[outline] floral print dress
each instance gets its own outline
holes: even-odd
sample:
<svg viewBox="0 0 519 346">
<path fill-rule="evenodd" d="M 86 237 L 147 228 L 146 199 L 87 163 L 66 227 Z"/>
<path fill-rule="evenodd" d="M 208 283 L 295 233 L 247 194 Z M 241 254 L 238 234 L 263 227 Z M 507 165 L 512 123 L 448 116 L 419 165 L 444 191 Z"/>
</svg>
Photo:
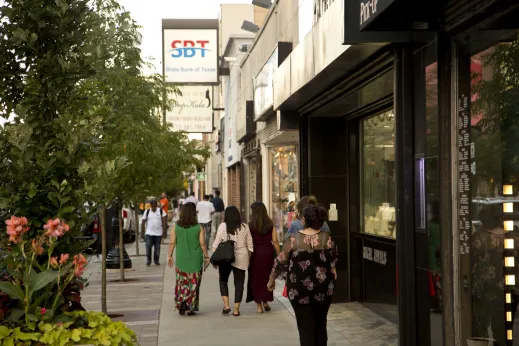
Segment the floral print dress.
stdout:
<svg viewBox="0 0 519 346">
<path fill-rule="evenodd" d="M 295 304 L 330 303 L 334 292 L 334 278 L 335 268 L 338 258 L 338 254 L 336 246 L 330 234 L 326 232 L 320 232 L 314 235 L 306 235 L 299 232 L 291 235 L 285 240 L 282 250 L 274 264 L 271 276 L 274 279 L 286 272 L 286 281 L 288 296 L 291 302 Z"/>
</svg>

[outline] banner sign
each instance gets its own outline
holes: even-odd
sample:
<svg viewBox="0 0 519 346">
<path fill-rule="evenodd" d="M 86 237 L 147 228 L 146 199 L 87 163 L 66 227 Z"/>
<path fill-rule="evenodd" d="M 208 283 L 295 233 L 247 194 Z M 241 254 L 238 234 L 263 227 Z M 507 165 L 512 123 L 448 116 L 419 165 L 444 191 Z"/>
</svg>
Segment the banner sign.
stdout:
<svg viewBox="0 0 519 346">
<path fill-rule="evenodd" d="M 170 98 L 174 100 L 171 110 L 166 112 L 166 122 L 176 131 L 183 131 L 197 133 L 211 133 L 213 129 L 212 91 L 212 86 L 179 86 L 182 95 L 171 94 Z"/>
<path fill-rule="evenodd" d="M 164 57 L 163 57 L 165 81 L 171 83 L 218 83 L 218 50 L 217 29 L 164 29 L 163 32 Z"/>
</svg>

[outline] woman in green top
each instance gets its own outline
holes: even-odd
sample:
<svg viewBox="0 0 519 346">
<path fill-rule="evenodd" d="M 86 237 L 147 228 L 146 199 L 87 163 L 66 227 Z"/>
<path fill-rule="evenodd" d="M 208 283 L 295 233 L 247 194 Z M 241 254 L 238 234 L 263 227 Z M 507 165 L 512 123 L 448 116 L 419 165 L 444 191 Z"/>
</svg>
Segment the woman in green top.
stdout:
<svg viewBox="0 0 519 346">
<path fill-rule="evenodd" d="M 197 221 L 196 206 L 192 203 L 186 203 L 181 209 L 179 219 L 172 229 L 171 233 L 168 257 L 168 264 L 171 269 L 174 263 L 172 256 L 173 252 L 176 246 L 176 276 L 175 295 L 176 309 L 178 309 L 180 315 L 186 315 L 191 316 L 195 315 L 198 288 L 200 283 L 203 265 L 209 263 L 209 258 L 205 241 L 205 233 L 203 228 Z"/>
</svg>

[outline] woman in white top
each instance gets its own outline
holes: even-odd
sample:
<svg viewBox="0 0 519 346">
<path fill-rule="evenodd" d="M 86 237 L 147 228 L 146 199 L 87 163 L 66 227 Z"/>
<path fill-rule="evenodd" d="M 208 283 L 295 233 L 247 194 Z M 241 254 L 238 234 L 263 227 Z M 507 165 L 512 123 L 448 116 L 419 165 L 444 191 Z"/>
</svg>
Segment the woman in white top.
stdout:
<svg viewBox="0 0 519 346">
<path fill-rule="evenodd" d="M 253 240 L 248 225 L 242 223 L 240 213 L 236 207 L 230 206 L 225 209 L 224 216 L 224 221 L 218 228 L 212 250 L 216 250 L 221 242 L 227 241 L 229 239 L 234 241 L 235 263 L 219 266 L 219 281 L 221 294 L 224 305 L 222 314 L 229 314 L 231 310 L 229 302 L 228 280 L 231 272 L 234 274 L 235 296 L 233 316 L 240 316 L 240 305 L 242 300 L 245 280 L 245 273 L 249 266 L 250 255 L 253 251 Z"/>
</svg>

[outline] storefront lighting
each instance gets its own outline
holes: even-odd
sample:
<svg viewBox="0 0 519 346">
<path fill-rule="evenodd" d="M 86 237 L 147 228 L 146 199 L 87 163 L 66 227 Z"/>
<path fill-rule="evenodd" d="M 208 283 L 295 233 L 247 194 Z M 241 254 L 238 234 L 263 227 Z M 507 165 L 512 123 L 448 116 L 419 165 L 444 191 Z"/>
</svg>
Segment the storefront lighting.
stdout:
<svg viewBox="0 0 519 346">
<path fill-rule="evenodd" d="M 506 305 L 507 304 L 511 304 L 512 300 L 511 302 L 511 293 L 506 293 L 505 298 Z"/>
<path fill-rule="evenodd" d="M 509 220 L 503 222 L 504 224 L 504 230 L 507 231 L 513 231 L 514 224 L 513 221 Z"/>
<path fill-rule="evenodd" d="M 280 153 L 281 152 L 277 152 L 275 156 L 275 158 L 279 157 Z"/>
<path fill-rule="evenodd" d="M 512 313 L 511 311 L 507 311 L 506 314 L 506 321 L 508 322 L 512 322 Z"/>
<path fill-rule="evenodd" d="M 514 249 L 514 240 L 512 239 L 504 239 L 504 248 L 507 249 Z"/>
<path fill-rule="evenodd" d="M 511 267 L 511 268 L 515 267 L 515 258 L 513 257 L 505 257 L 505 267 Z"/>
<path fill-rule="evenodd" d="M 511 275 L 505 275 L 505 285 L 510 286 L 514 286 L 515 284 L 515 275 L 509 274 Z"/>
<path fill-rule="evenodd" d="M 511 185 L 503 185 L 503 195 L 513 195 L 513 186 Z"/>
<path fill-rule="evenodd" d="M 512 330 L 507 330 L 507 339 L 509 340 L 513 340 L 512 333 L 513 335 Z"/>
<path fill-rule="evenodd" d="M 513 203 L 507 202 L 508 203 L 503 203 L 503 212 L 506 213 L 513 213 Z"/>
</svg>

